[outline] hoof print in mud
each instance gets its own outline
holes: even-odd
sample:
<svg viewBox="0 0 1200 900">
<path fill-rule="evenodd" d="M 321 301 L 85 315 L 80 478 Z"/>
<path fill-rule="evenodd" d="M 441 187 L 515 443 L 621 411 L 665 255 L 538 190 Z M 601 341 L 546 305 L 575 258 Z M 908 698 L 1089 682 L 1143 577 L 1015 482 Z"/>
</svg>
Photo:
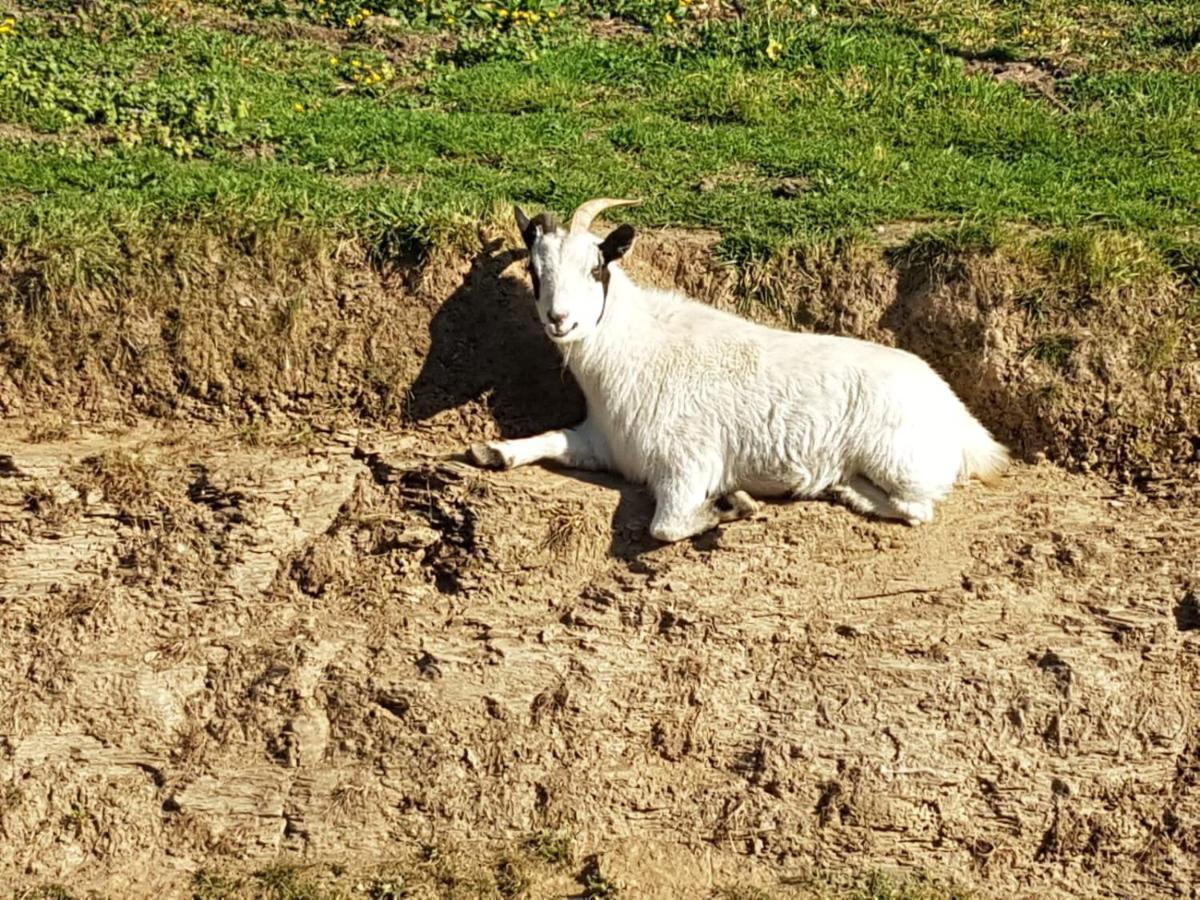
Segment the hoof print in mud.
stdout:
<svg viewBox="0 0 1200 900">
<path fill-rule="evenodd" d="M 467 456 L 471 463 L 481 468 L 502 470 L 510 467 L 508 461 L 502 452 L 492 444 L 482 443 L 473 443 L 468 450 Z"/>
</svg>

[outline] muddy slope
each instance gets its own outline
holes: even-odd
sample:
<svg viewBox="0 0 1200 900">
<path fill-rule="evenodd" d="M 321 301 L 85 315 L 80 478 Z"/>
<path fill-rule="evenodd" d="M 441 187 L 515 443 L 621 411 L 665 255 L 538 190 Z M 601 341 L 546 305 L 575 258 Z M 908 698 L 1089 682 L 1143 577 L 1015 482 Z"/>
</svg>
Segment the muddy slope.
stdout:
<svg viewBox="0 0 1200 900">
<path fill-rule="evenodd" d="M 243 424 L 252 430 L 297 419 L 453 429 L 461 437 L 484 426 L 515 434 L 569 421 L 581 415 L 582 402 L 534 323 L 519 239 L 508 231 L 484 228 L 477 248 L 464 257 L 447 250 L 425 260 L 382 257 L 353 243 L 333 246 L 297 236 L 275 235 L 228 246 L 187 233 L 163 235 L 161 254 L 115 285 L 57 288 L 34 263 L 0 260 L 0 414 L 41 421 L 49 408 L 92 421 L 137 415 Z M 1075 470 L 1096 472 L 1158 492 L 1192 480 L 1200 469 L 1200 326 L 1194 285 L 1163 272 L 1118 286 L 1095 286 L 1052 271 L 1026 248 L 928 253 L 851 245 L 734 269 L 715 260 L 716 235 L 667 231 L 643 236 L 630 264 L 638 276 L 773 324 L 857 336 L 905 347 L 930 361 L 990 428 L 1028 462 L 1043 456 Z"/>
<path fill-rule="evenodd" d="M 497 238 L 473 260 L 437 260 L 418 271 L 378 271 L 363 259 L 330 272 L 331 284 L 359 284 L 341 303 L 318 291 L 293 325 L 339 349 L 297 341 L 284 376 L 236 365 L 237 293 L 204 293 L 206 304 L 234 296 L 227 320 L 192 316 L 175 344 L 206 351 L 115 356 L 107 368 L 43 369 L 35 353 L 6 375 L 0 450 L 0 884 L 59 884 L 108 896 L 189 895 L 198 872 L 293 861 L 369 861 L 451 844 L 486 859 L 538 832 L 565 832 L 635 896 L 696 896 L 745 879 L 771 888 L 818 871 L 925 870 L 982 894 L 1185 896 L 1200 879 L 1200 572 L 1200 520 L 1183 451 L 1146 456 L 1171 477 L 1142 474 L 1139 492 L 1047 464 L 1021 464 L 997 486 L 959 489 L 927 529 L 874 523 L 822 503 L 768 505 L 760 517 L 669 548 L 647 541 L 648 496 L 614 479 L 535 469 L 496 474 L 471 470 L 455 458 L 469 440 L 568 423 L 581 412 L 578 393 L 539 334 L 514 254 Z M 726 306 L 745 304 L 764 320 L 866 334 L 927 352 L 987 421 L 1030 458 L 1042 450 L 1120 474 L 1126 417 L 1023 411 L 1038 364 L 1009 340 L 1008 281 L 981 295 L 983 276 L 942 275 L 915 281 L 884 261 L 808 260 L 782 293 L 774 272 L 738 274 L 713 264 L 708 237 L 668 235 L 639 247 L 638 272 Z M 1187 444 L 1193 392 L 1178 378 L 1150 434 Z M 38 408 L 67 388 L 91 399 L 92 425 L 82 426 Z M 147 420 L 137 398 L 175 398 L 171 415 Z M 210 390 L 171 392 L 181 373 Z M 256 291 L 294 276 L 265 274 Z M 562 896 L 561 882 L 531 895 Z M 1082 376 L 1062 389 L 1093 390 Z"/>
<path fill-rule="evenodd" d="M 818 503 L 770 506 L 762 517 L 683 545 L 657 549 L 645 540 L 648 498 L 619 482 L 531 470 L 489 476 L 420 451 L 411 440 L 329 435 L 302 449 L 249 450 L 209 434 L 171 435 L 147 429 L 44 444 L 10 440 L 4 463 L 0 677 L 7 686 L 0 754 L 3 879 L 141 890 L 145 871 L 176 890 L 199 868 L 268 860 L 376 857 L 425 841 L 512 841 L 544 829 L 566 829 L 581 847 L 610 851 L 630 841 L 656 846 L 683 879 L 697 853 L 772 877 L 823 868 L 917 867 L 1002 897 L 1015 891 L 1168 894 L 1196 883 L 1200 832 L 1197 766 L 1200 621 L 1193 560 L 1200 557 L 1200 517 L 1044 466 L 1019 468 L 997 488 L 971 487 L 956 494 L 932 528 L 897 529 Z M 609 865 L 626 882 L 654 894 L 651 873 L 617 852 Z"/>
</svg>

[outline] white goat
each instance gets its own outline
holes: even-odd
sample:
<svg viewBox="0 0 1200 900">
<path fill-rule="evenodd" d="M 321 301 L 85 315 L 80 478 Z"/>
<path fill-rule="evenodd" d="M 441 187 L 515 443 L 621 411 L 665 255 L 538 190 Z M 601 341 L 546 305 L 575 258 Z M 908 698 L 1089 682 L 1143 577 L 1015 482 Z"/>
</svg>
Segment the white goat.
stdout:
<svg viewBox="0 0 1200 900">
<path fill-rule="evenodd" d="M 1009 456 L 926 363 L 908 352 L 850 338 L 787 332 L 756 324 L 674 293 L 638 286 L 615 263 L 632 249 L 634 230 L 622 224 L 601 240 L 588 231 L 594 217 L 605 208 L 637 202 L 597 198 L 580 206 L 565 233 L 546 212 L 531 220 L 519 206 L 514 213 L 526 244 L 538 315 L 550 339 L 557 344 L 587 399 L 587 417 L 579 426 L 526 438 L 471 445 L 468 456 L 479 467 L 508 468 L 545 460 L 583 469 L 612 470 L 652 488 L 657 504 L 649 532 L 667 543 L 701 533 L 719 523 L 753 515 L 759 507 L 750 495 L 808 497 L 831 494 L 856 511 L 915 524 L 931 521 L 934 507 L 960 478 L 991 478 L 1003 468 Z"/>
</svg>

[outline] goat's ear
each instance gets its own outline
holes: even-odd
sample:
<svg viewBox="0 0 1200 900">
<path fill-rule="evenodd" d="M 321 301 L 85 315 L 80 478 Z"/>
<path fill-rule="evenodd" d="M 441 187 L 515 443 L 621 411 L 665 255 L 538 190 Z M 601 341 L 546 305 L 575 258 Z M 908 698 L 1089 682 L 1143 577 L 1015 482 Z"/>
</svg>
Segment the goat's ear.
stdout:
<svg viewBox="0 0 1200 900">
<path fill-rule="evenodd" d="M 524 237 L 530 225 L 530 218 L 521 207 L 520 205 L 514 205 L 514 215 L 518 229 Z"/>
<path fill-rule="evenodd" d="M 517 225 L 521 232 L 523 240 L 529 251 L 537 239 L 547 232 L 555 230 L 556 226 L 553 216 L 548 213 L 542 213 L 531 219 L 519 205 L 513 207 Z"/>
<path fill-rule="evenodd" d="M 600 245 L 601 254 L 605 265 L 622 258 L 629 252 L 633 245 L 636 236 L 634 228 L 626 223 L 619 226 L 607 235 Z"/>
</svg>

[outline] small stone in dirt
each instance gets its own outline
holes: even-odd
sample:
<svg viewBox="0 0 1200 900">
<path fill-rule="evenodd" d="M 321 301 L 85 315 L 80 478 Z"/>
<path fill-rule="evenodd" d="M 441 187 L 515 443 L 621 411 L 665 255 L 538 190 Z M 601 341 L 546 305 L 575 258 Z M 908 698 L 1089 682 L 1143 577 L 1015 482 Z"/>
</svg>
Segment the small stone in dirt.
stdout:
<svg viewBox="0 0 1200 900">
<path fill-rule="evenodd" d="M 432 679 L 440 678 L 442 674 L 435 658 L 429 652 L 425 652 L 417 659 L 416 664 L 420 672 L 424 677 Z"/>
<path fill-rule="evenodd" d="M 1038 667 L 1044 670 L 1057 672 L 1068 671 L 1070 667 L 1058 654 L 1051 650 L 1047 650 L 1037 661 Z"/>
<path fill-rule="evenodd" d="M 588 586 L 581 594 L 581 598 L 587 601 L 593 608 L 600 609 L 608 609 L 617 600 L 616 596 L 611 590 L 603 588 L 597 588 L 593 586 Z"/>
<path fill-rule="evenodd" d="M 484 697 L 485 709 L 492 718 L 503 721 L 508 717 L 507 711 L 499 701 L 493 697 Z"/>
<path fill-rule="evenodd" d="M 1174 614 L 1177 630 L 1184 631 L 1200 630 L 1200 596 L 1196 591 L 1188 590 L 1174 609 Z"/>
<path fill-rule="evenodd" d="M 694 626 L 695 622 L 682 614 L 678 614 L 672 610 L 668 609 L 664 609 L 660 615 L 659 624 L 659 633 L 665 633 L 674 628 L 679 628 L 684 629 Z"/>
<path fill-rule="evenodd" d="M 596 627 L 595 624 L 585 617 L 578 614 L 573 610 L 567 610 L 560 618 L 560 623 L 568 627 L 589 629 Z"/>
</svg>

